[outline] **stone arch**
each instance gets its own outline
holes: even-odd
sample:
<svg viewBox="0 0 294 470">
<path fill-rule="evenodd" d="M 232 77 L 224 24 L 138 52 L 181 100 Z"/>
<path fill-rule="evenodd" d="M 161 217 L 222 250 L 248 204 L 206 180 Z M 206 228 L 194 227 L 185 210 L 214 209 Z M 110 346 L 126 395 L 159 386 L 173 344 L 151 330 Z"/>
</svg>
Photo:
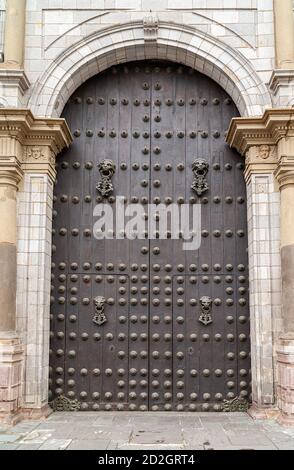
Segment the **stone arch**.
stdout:
<svg viewBox="0 0 294 470">
<path fill-rule="evenodd" d="M 242 116 L 254 116 L 261 115 L 266 108 L 272 105 L 269 92 L 252 65 L 240 52 L 217 39 L 191 27 L 174 23 L 156 22 L 149 29 L 143 21 L 136 21 L 105 28 L 84 38 L 61 53 L 49 66 L 34 86 L 29 103 L 29 107 L 36 116 L 59 117 L 66 103 L 75 90 L 88 79 L 109 67 L 117 64 L 136 60 L 155 59 L 163 59 L 184 64 L 208 76 L 217 82 L 232 98 Z"/>
</svg>

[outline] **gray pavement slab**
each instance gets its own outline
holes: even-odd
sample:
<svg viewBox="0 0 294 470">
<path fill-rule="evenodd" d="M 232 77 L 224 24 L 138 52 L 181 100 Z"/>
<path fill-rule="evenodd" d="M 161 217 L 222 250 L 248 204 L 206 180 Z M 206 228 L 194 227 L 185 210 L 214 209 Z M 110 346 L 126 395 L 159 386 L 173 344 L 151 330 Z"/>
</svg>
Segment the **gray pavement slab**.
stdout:
<svg viewBox="0 0 294 470">
<path fill-rule="evenodd" d="M 0 450 L 132 450 L 252 450 L 294 450 L 294 428 L 284 427 L 273 420 L 254 420 L 245 413 L 214 414 L 210 413 L 157 413 L 75 412 L 52 413 L 47 420 L 22 422 L 13 427 L 0 426 Z"/>
</svg>

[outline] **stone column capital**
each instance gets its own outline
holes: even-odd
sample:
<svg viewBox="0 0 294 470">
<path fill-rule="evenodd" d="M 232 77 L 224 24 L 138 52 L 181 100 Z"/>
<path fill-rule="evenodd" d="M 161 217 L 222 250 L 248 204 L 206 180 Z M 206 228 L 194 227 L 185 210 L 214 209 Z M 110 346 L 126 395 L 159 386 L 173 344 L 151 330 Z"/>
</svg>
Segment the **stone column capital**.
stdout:
<svg viewBox="0 0 294 470">
<path fill-rule="evenodd" d="M 64 119 L 35 118 L 29 110 L 25 109 L 10 109 L 0 108 L 0 162 L 17 162 L 23 172 L 28 171 L 42 173 L 47 173 L 53 181 L 55 178 L 55 157 L 61 152 L 63 148 L 68 147 L 72 141 L 71 134 Z"/>
<path fill-rule="evenodd" d="M 294 109 L 290 108 L 284 109 L 270 109 L 266 110 L 263 116 L 247 118 L 236 118 L 232 119 L 227 136 L 227 142 L 230 146 L 235 148 L 241 155 L 246 156 L 246 166 L 245 177 L 248 178 L 253 173 L 274 173 L 282 159 L 282 155 L 290 155 L 294 140 Z"/>
</svg>

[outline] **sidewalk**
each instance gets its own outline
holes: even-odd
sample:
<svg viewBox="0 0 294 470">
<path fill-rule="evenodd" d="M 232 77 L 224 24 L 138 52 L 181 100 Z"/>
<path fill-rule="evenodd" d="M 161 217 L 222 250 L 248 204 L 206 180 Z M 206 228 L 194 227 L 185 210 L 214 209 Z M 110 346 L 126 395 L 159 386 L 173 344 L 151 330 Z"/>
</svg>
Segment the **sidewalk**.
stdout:
<svg viewBox="0 0 294 470">
<path fill-rule="evenodd" d="M 274 421 L 254 421 L 245 413 L 221 414 L 201 413 L 123 413 L 88 412 L 70 413 L 62 412 L 53 414 L 45 421 L 27 421 L 10 428 L 0 427 L 0 450 L 136 450 L 140 449 L 163 450 L 207 450 L 212 449 L 219 450 L 223 449 L 232 450 L 246 449 L 267 450 L 294 450 L 294 428 L 286 428 L 281 426 Z"/>
</svg>

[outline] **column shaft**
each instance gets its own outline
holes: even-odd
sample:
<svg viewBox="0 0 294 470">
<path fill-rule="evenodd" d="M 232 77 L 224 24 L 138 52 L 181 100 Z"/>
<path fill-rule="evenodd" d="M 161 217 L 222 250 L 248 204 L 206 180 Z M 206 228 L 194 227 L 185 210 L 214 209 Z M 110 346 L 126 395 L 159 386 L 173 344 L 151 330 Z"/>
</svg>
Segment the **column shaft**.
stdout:
<svg viewBox="0 0 294 470">
<path fill-rule="evenodd" d="M 282 298 L 284 331 L 287 333 L 294 333 L 293 297 L 294 289 L 294 212 L 293 208 L 294 194 L 294 174 L 287 177 L 286 175 L 280 180 L 281 200 L 281 254 L 282 276 L 282 288 L 283 294 Z"/>
<path fill-rule="evenodd" d="M 7 0 L 6 3 L 5 35 L 4 42 L 4 62 L 8 68 L 23 68 L 24 62 L 24 53 L 25 31 L 26 7 L 26 0 Z"/>
<path fill-rule="evenodd" d="M 21 174 L 19 169 L 14 164 L 11 168 L 0 165 L 0 211 L 1 215 L 0 220 L 0 280 L 1 278 L 0 289 L 1 306 L 0 313 L 0 332 L 15 331 L 16 294 L 16 246 L 17 242 L 16 215 L 16 197 L 17 187 Z"/>
<path fill-rule="evenodd" d="M 294 28 L 293 5 L 292 0 L 274 0 L 274 8 L 275 30 L 276 56 L 276 67 L 280 69 L 294 69 Z"/>
</svg>

